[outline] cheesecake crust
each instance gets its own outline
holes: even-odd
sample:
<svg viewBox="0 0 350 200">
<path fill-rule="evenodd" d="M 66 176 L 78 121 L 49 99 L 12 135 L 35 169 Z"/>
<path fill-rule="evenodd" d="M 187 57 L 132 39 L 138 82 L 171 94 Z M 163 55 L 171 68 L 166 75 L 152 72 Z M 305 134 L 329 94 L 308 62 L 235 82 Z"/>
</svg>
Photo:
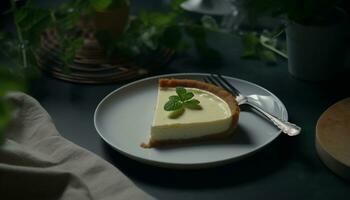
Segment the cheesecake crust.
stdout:
<svg viewBox="0 0 350 200">
<path fill-rule="evenodd" d="M 163 88 L 172 87 L 182 87 L 195 88 L 208 91 L 214 94 L 224 100 L 228 105 L 231 111 L 232 115 L 232 122 L 230 127 L 227 131 L 196 138 L 172 140 L 163 140 L 159 141 L 150 139 L 149 143 L 142 143 L 140 147 L 146 148 L 161 147 L 176 144 L 184 144 L 197 142 L 201 141 L 218 140 L 227 138 L 231 136 L 236 128 L 237 127 L 240 111 L 238 104 L 235 97 L 230 93 L 222 88 L 216 86 L 211 84 L 195 80 L 187 79 L 162 78 L 161 78 L 159 81 L 159 86 Z"/>
</svg>

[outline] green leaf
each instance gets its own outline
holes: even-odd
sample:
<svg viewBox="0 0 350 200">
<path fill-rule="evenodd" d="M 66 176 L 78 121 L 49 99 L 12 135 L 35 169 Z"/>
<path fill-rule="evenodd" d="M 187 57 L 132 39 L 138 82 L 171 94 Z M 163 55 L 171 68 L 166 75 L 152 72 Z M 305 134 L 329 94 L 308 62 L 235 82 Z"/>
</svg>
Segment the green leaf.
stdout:
<svg viewBox="0 0 350 200">
<path fill-rule="evenodd" d="M 81 37 L 77 37 L 69 35 L 69 36 L 64 33 L 62 34 L 64 35 L 58 35 L 60 44 L 63 45 L 56 51 L 58 52 L 57 56 L 60 62 L 64 72 L 68 74 L 70 71 L 69 65 L 72 63 L 75 57 L 76 53 L 84 44 L 84 39 Z"/>
<path fill-rule="evenodd" d="M 172 24 L 176 24 L 176 15 L 175 15 L 171 13 L 169 14 L 157 12 L 147 12 L 143 10 L 140 13 L 138 18 L 144 25 L 149 26 L 163 27 L 168 26 Z"/>
<path fill-rule="evenodd" d="M 260 42 L 260 40 L 256 33 L 249 33 L 245 35 L 244 35 L 242 39 L 244 45 L 246 46 L 253 47 L 259 44 Z"/>
<path fill-rule="evenodd" d="M 20 23 L 27 17 L 28 13 L 28 11 L 24 9 L 19 9 L 21 10 L 16 10 L 18 11 L 14 12 L 14 18 L 16 22 L 16 23 Z"/>
<path fill-rule="evenodd" d="M 271 51 L 267 50 L 263 50 L 262 52 L 261 50 L 260 57 L 261 59 L 265 61 L 273 64 L 277 62 L 277 58 L 275 54 L 276 53 L 274 53 Z"/>
<path fill-rule="evenodd" d="M 174 101 L 180 101 L 181 100 L 179 96 L 173 95 L 169 97 L 169 100 Z"/>
<path fill-rule="evenodd" d="M 186 101 L 186 103 L 191 104 L 193 104 L 197 105 L 201 102 L 200 101 L 196 99 L 191 99 L 193 100 Z"/>
<path fill-rule="evenodd" d="M 169 118 L 174 119 L 178 118 L 183 115 L 183 114 L 185 111 L 185 110 L 182 106 L 182 108 L 175 110 L 169 114 Z"/>
<path fill-rule="evenodd" d="M 179 97 L 181 100 L 181 101 L 185 101 L 185 97 L 184 96 L 186 95 L 187 91 L 185 88 L 181 87 L 176 87 L 176 92 Z"/>
<path fill-rule="evenodd" d="M 259 36 L 255 33 L 249 33 L 243 36 L 242 41 L 244 45 L 244 49 L 241 58 L 246 59 L 259 59 L 263 61 L 267 62 L 271 64 L 275 64 L 277 61 L 277 55 L 279 55 L 285 58 L 287 58 L 287 57 L 283 51 L 277 49 L 278 43 L 279 45 L 277 38 L 273 38 L 266 36 L 271 34 L 269 32 L 265 32 L 265 33 Z"/>
<path fill-rule="evenodd" d="M 6 128 L 10 120 L 11 116 L 11 110 L 9 104 L 2 98 L 0 98 L 0 145 L 3 141 L 5 128 Z"/>
<path fill-rule="evenodd" d="M 2 98 L 5 94 L 6 92 L 11 91 L 23 91 L 25 90 L 25 86 L 24 81 L 22 78 L 11 72 L 7 66 L 1 65 L 0 66 L 0 78 L 1 82 L 0 87 L 0 98 Z"/>
<path fill-rule="evenodd" d="M 180 5 L 187 0 L 172 0 L 171 5 L 172 10 L 175 12 L 182 12 L 183 10 Z"/>
<path fill-rule="evenodd" d="M 24 91 L 25 89 L 25 84 L 24 79 L 19 76 L 15 73 L 10 72 L 10 67 L 2 65 L 0 65 L 0 81 L 1 79 L 0 86 L 0 144 L 3 139 L 3 133 L 10 119 L 11 115 L 11 108 L 8 102 L 3 98 L 5 94 L 9 91 L 19 91 L 17 90 Z"/>
<path fill-rule="evenodd" d="M 183 101 L 186 101 L 192 98 L 194 95 L 192 92 L 188 92 L 184 94 L 183 97 Z"/>
<path fill-rule="evenodd" d="M 108 8 L 112 5 L 113 1 L 114 0 L 90 0 L 91 5 L 95 10 L 100 11 L 106 10 Z"/>
<path fill-rule="evenodd" d="M 194 96 L 195 95 L 191 92 L 187 92 L 187 90 L 183 87 L 176 87 L 176 91 L 177 95 L 173 95 L 169 97 L 169 101 L 164 105 L 164 110 L 168 111 L 172 111 L 180 109 L 184 109 L 184 107 L 191 109 L 201 109 L 201 106 L 198 104 L 201 102 L 196 99 L 192 99 Z M 175 115 L 177 114 L 172 114 Z"/>
<path fill-rule="evenodd" d="M 202 108 L 199 104 L 200 102 L 198 100 L 194 99 L 192 100 L 191 100 L 184 102 L 184 105 L 186 108 L 198 110 L 202 109 Z"/>
<path fill-rule="evenodd" d="M 257 54 L 255 49 L 253 48 L 246 48 L 245 50 L 244 48 L 243 54 L 242 52 L 241 58 L 246 59 L 255 59 L 257 58 Z"/>
<path fill-rule="evenodd" d="M 178 101 L 171 101 L 171 100 L 167 102 L 166 103 L 164 106 L 164 110 L 168 111 L 172 111 L 177 110 L 181 108 L 182 108 L 183 104 L 182 102 Z"/>
<path fill-rule="evenodd" d="M 33 1 L 29 0 L 22 6 L 16 7 L 13 10 L 14 20 L 16 27 L 17 31 L 22 35 L 24 41 L 28 41 L 29 44 L 30 42 L 30 46 L 34 46 L 38 45 L 41 34 L 51 21 L 49 20 L 50 12 L 46 9 L 39 8 L 38 6 L 34 5 Z"/>
<path fill-rule="evenodd" d="M 201 18 L 201 22 L 203 26 L 204 27 L 210 30 L 218 31 L 219 29 L 219 27 L 216 21 L 213 17 L 206 15 L 205 15 Z"/>
<path fill-rule="evenodd" d="M 158 44 L 156 40 L 154 40 L 155 35 L 159 32 L 157 31 L 156 27 L 153 26 L 151 27 L 143 33 L 142 32 L 141 39 L 146 46 L 152 50 L 156 50 L 158 48 Z"/>
</svg>

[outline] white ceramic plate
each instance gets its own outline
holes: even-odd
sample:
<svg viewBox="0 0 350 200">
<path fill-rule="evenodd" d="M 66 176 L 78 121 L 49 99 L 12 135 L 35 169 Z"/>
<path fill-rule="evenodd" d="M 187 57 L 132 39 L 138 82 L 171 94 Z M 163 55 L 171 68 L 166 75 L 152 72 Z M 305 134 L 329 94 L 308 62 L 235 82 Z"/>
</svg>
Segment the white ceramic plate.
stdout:
<svg viewBox="0 0 350 200">
<path fill-rule="evenodd" d="M 232 140 L 223 143 L 221 142 L 205 143 L 168 148 L 156 149 L 158 148 L 147 149 L 141 148 L 140 143 L 148 141 L 157 97 L 158 78 L 163 77 L 168 77 L 185 78 L 202 80 L 207 74 L 190 73 L 192 74 L 174 74 L 152 77 L 137 81 L 126 85 L 114 91 L 105 97 L 96 108 L 94 119 L 95 126 L 97 131 L 103 140 L 116 150 L 133 159 L 146 163 L 158 166 L 174 168 L 195 168 L 208 167 L 223 164 L 227 162 L 233 161 L 253 153 L 265 146 L 275 139 L 281 132 L 271 124 L 255 112 L 242 110 L 239 119 L 238 127 Z M 267 111 L 282 119 L 287 120 L 288 116 L 285 106 L 277 97 L 267 90 L 255 84 L 242 80 L 229 77 L 226 77 L 228 81 L 235 85 L 243 94 L 248 95 L 255 94 L 264 96 L 260 101 L 263 108 Z"/>
</svg>

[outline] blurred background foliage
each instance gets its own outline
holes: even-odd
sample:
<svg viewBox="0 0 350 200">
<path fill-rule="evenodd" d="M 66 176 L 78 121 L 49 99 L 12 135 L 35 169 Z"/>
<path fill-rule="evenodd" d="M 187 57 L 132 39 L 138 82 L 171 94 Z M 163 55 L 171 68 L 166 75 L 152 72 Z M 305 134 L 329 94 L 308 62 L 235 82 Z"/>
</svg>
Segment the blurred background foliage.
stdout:
<svg viewBox="0 0 350 200">
<path fill-rule="evenodd" d="M 7 67 L 3 65 L 0 65 L 0 144 L 3 140 L 3 133 L 11 117 L 12 111 L 11 106 L 9 102 L 5 100 L 5 94 L 10 91 L 26 91 L 26 81 L 24 77 L 20 75 L 22 73 L 17 73 L 12 71 Z"/>
<path fill-rule="evenodd" d="M 221 30 L 216 18 L 204 15 L 198 20 L 189 16 L 179 5 L 186 0 L 174 0 L 169 3 L 169 8 L 167 12 L 141 10 L 137 16 L 132 18 L 121 34 L 116 36 L 106 31 L 96 31 L 95 35 L 104 49 L 107 56 L 111 56 L 116 53 L 134 57 L 153 54 L 157 49 L 165 47 L 173 49 L 179 54 L 189 48 L 194 48 L 202 60 L 220 60 L 221 53 L 207 44 L 207 35 L 209 31 L 230 35 L 234 34 L 241 36 L 244 49 L 240 58 L 247 59 L 257 59 L 272 64 L 277 62 L 279 57 L 286 57 L 286 44 L 282 34 L 284 27 L 283 23 L 277 23 L 275 28 L 259 30 L 253 28 L 261 18 L 266 17 L 295 21 L 304 24 L 324 24 L 334 17 L 331 12 L 335 7 L 343 9 L 349 13 L 349 1 L 341 0 L 239 0 L 235 1 L 245 16 L 244 22 L 246 30 L 237 32 Z M 38 76 L 36 56 L 41 44 L 40 39 L 42 33 L 48 29 L 55 29 L 55 35 L 61 45 L 57 55 L 63 64 L 62 69 L 69 73 L 68 66 L 73 60 L 77 51 L 85 44 L 81 35 L 71 33 L 77 33 L 82 19 L 90 21 L 95 12 L 101 12 L 110 10 L 122 5 L 125 0 L 70 0 L 53 7 L 46 8 L 39 6 L 35 0 L 0 0 L 1 16 L 0 21 L 0 59 L 4 61 L 0 66 L 0 135 L 1 135 L 11 115 L 10 105 L 4 99 L 5 92 L 12 90 L 26 91 L 26 82 Z"/>
<path fill-rule="evenodd" d="M 347 0 L 243 0 L 244 9 L 245 9 L 248 15 L 250 20 L 253 22 L 260 18 L 264 16 L 273 17 L 279 17 L 281 16 L 288 20 L 289 20 L 305 25 L 324 25 L 329 23 L 333 23 L 333 21 L 336 16 L 334 10 L 335 8 L 339 8 L 344 10 L 348 10 L 348 4 Z"/>
<path fill-rule="evenodd" d="M 1 2 L 2 19 L 6 18 L 6 23 L 0 19 L 1 26 L 0 33 L 0 58 L 3 62 L 0 66 L 0 134 L 1 136 L 7 123 L 11 115 L 11 109 L 9 104 L 5 101 L 4 96 L 7 91 L 16 90 L 25 91 L 26 83 L 40 74 L 36 67 L 37 63 L 36 57 L 41 45 L 41 34 L 48 29 L 53 29 L 55 36 L 61 45 L 57 57 L 61 60 L 63 70 L 69 73 L 68 66 L 73 60 L 77 51 L 84 45 L 84 41 L 83 37 L 79 32 L 79 27 L 81 23 L 91 20 L 96 12 L 107 12 L 125 3 L 125 0 L 70 0 L 53 7 L 46 8 L 41 6 L 34 0 L 6 0 Z M 190 20 L 179 6 L 185 0 L 175 0 L 170 3 L 170 8 L 168 12 L 147 11 L 141 11 L 139 15 L 131 20 L 121 34 L 114 36 L 108 32 L 102 31 L 96 31 L 95 35 L 106 52 L 106 55 L 112 55 L 117 52 L 126 56 L 137 56 L 150 54 L 159 48 L 166 47 L 173 49 L 179 53 L 190 46 L 190 43 L 184 41 L 184 33 L 194 41 L 192 42 L 200 54 L 204 58 L 219 56 L 215 49 L 208 46 L 205 31 L 208 30 L 214 30 L 215 20 L 209 18 L 202 20 L 203 24 Z"/>
</svg>

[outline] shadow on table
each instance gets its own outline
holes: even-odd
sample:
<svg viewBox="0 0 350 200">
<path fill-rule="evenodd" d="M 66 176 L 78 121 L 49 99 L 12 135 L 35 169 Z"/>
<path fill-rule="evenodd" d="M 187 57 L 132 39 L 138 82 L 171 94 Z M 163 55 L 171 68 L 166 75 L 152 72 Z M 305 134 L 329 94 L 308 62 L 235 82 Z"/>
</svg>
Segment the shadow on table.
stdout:
<svg viewBox="0 0 350 200">
<path fill-rule="evenodd" d="M 108 144 L 104 143 L 104 150 L 109 161 L 130 178 L 139 182 L 144 182 L 148 184 L 158 185 L 162 187 L 166 187 L 192 189 L 212 188 L 226 186 L 233 186 L 237 184 L 242 184 L 260 179 L 275 173 L 284 168 L 289 162 L 298 139 L 289 137 L 282 135 L 265 148 L 251 156 L 230 164 L 222 166 L 204 169 L 188 170 L 180 170 L 161 168 L 148 165 L 130 159 L 112 149 Z"/>
</svg>

